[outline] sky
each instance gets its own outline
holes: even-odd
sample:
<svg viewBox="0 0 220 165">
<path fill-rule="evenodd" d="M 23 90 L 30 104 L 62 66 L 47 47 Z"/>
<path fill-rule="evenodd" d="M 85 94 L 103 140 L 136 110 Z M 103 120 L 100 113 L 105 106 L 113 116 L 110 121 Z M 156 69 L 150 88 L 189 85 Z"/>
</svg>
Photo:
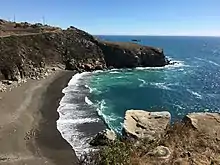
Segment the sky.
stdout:
<svg viewBox="0 0 220 165">
<path fill-rule="evenodd" d="M 68 27 L 71 25 L 84 30 L 95 35 L 165 35 L 202 36 L 220 36 L 220 0 L 2 0 L 0 7 L 0 18 L 13 20 L 15 15 L 16 21 L 38 22 L 42 22 L 44 16 L 46 24 L 54 25 L 64 28 Z"/>
</svg>

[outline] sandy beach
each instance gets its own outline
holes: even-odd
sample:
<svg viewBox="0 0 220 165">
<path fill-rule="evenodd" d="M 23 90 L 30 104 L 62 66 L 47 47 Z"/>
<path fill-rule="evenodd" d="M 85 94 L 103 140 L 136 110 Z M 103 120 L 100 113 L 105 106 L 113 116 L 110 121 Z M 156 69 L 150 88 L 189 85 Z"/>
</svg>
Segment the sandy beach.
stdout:
<svg viewBox="0 0 220 165">
<path fill-rule="evenodd" d="M 56 121 L 58 118 L 57 107 L 59 106 L 59 102 L 63 95 L 61 91 L 65 87 L 72 76 L 74 72 L 62 71 L 56 71 L 45 79 L 41 80 L 30 80 L 26 83 L 16 88 L 9 92 L 4 93 L 0 93 L 0 161 L 0 165 L 39 165 L 43 164 L 54 165 L 74 165 L 77 161 L 75 154 L 71 147 L 61 136 L 56 127 Z"/>
</svg>

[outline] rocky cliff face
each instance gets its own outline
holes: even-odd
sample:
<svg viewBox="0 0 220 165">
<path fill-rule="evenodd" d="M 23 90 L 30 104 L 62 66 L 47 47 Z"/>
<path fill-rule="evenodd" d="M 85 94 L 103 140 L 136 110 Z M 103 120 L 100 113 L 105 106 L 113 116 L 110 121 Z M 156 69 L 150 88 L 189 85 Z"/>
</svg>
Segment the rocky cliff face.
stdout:
<svg viewBox="0 0 220 165">
<path fill-rule="evenodd" d="M 36 77 L 40 73 L 44 72 L 45 65 L 52 65 L 56 63 L 62 63 L 62 57 L 61 55 L 62 51 L 62 37 L 55 33 L 46 33 L 42 34 L 31 35 L 17 36 L 13 36 L 5 37 L 1 38 L 0 45 L 0 69 L 1 73 L 5 79 L 12 80 L 17 80 L 21 78 L 28 77 Z"/>
<path fill-rule="evenodd" d="M 102 50 L 98 47 L 94 41 L 93 37 L 76 29 L 69 29 L 67 30 L 58 32 L 35 34 L 29 35 L 9 36 L 1 38 L 0 45 L 0 73 L 2 79 L 17 80 L 26 77 L 35 77 L 46 71 L 45 70 L 45 67 L 50 66 L 56 66 L 62 64 L 66 66 L 66 69 L 83 71 L 88 70 L 102 69 L 106 68 L 105 62 L 103 57 Z"/>
<path fill-rule="evenodd" d="M 138 44 L 124 43 L 109 43 L 96 40 L 92 35 L 73 27 L 66 30 L 62 30 L 57 28 L 53 30 L 42 31 L 34 33 L 27 33 L 19 30 L 19 34 L 10 33 L 10 29 L 4 28 L 7 23 L 1 21 L 1 29 L 4 29 L 4 32 L 7 31 L 7 35 L 0 35 L 0 79 L 17 80 L 24 78 L 40 77 L 42 75 L 46 74 L 48 67 L 60 66 L 64 66 L 65 69 L 72 70 L 76 70 L 80 72 L 85 71 L 90 71 L 109 68 L 131 68 L 139 66 L 163 66 L 167 64 L 165 57 L 162 50 L 155 48 L 137 45 Z M 37 27 L 28 24 L 27 28 L 30 32 L 31 28 L 36 28 Z M 20 28 L 25 28 L 22 23 L 22 27 L 18 24 L 14 24 Z M 12 27 L 11 23 L 7 27 Z M 41 29 L 45 29 L 43 26 Z"/>
<path fill-rule="evenodd" d="M 120 68 L 124 68 L 145 67 L 159 67 L 163 66 L 167 64 L 167 61 L 163 53 L 162 49 L 145 46 L 143 46 L 136 44 L 133 43 L 105 42 L 102 41 L 98 43 L 103 52 L 106 63 L 108 67 Z"/>
<path fill-rule="evenodd" d="M 149 112 L 142 110 L 130 110 L 126 111 L 124 123 L 123 130 L 124 135 L 129 138 L 144 139 L 148 140 L 149 141 L 154 141 L 160 139 L 165 133 L 170 123 L 171 118 L 171 114 L 168 112 Z"/>
</svg>

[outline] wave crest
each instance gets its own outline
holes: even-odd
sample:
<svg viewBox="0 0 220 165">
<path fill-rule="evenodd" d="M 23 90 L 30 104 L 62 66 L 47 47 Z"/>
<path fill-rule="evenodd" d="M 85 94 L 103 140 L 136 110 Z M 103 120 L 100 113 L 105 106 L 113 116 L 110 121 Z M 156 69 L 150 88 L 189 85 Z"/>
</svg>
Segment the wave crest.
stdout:
<svg viewBox="0 0 220 165">
<path fill-rule="evenodd" d="M 187 89 L 188 92 L 193 95 L 197 98 L 202 99 L 202 95 L 201 95 L 198 93 L 189 89 Z"/>
</svg>

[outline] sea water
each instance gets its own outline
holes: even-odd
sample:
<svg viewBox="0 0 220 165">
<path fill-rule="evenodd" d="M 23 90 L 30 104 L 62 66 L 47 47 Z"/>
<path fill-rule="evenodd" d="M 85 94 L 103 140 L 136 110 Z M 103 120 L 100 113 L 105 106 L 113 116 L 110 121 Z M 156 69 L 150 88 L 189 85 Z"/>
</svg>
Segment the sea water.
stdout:
<svg viewBox="0 0 220 165">
<path fill-rule="evenodd" d="M 78 157 L 85 151 L 92 149 L 87 142 L 99 131 L 104 128 L 104 122 L 108 128 L 115 130 L 120 135 L 122 128 L 125 111 L 131 109 L 138 109 L 150 111 L 169 111 L 172 116 L 172 121 L 178 120 L 188 113 L 193 112 L 220 112 L 220 38 L 216 37 L 184 37 L 134 36 L 97 36 L 100 38 L 109 41 L 124 41 L 129 42 L 134 38 L 140 40 L 140 44 L 153 46 L 163 48 L 166 56 L 171 60 L 178 62 L 173 65 L 168 65 L 164 67 L 156 67 L 152 68 L 146 67 L 139 67 L 135 69 L 115 69 L 107 71 L 98 71 L 91 73 L 76 74 L 69 83 L 67 87 L 62 92 L 66 95 L 62 98 L 58 111 L 61 117 L 57 122 L 58 128 L 63 136 L 72 146 L 76 150 Z"/>
</svg>

